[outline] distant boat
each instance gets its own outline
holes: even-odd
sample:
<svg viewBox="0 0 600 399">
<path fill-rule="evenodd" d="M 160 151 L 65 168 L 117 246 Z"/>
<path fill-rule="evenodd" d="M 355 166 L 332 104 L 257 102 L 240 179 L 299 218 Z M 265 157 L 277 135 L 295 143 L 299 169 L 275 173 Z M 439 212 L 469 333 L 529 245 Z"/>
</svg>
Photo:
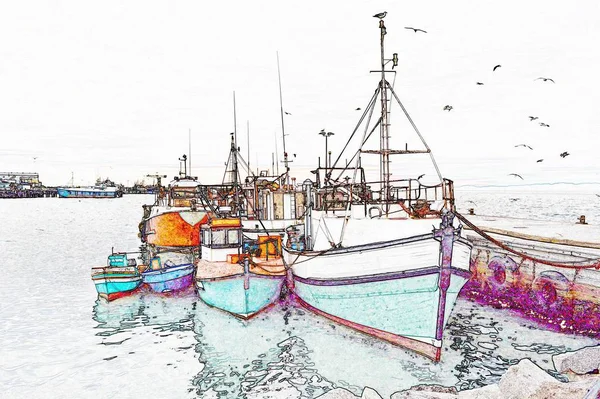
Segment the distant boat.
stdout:
<svg viewBox="0 0 600 399">
<path fill-rule="evenodd" d="M 58 198 L 120 198 L 123 194 L 121 190 L 117 187 L 99 186 L 92 186 L 88 187 L 57 187 Z"/>
<path fill-rule="evenodd" d="M 183 290 L 191 286 L 193 282 L 193 274 L 195 269 L 193 261 L 193 255 L 189 254 L 174 252 L 163 252 L 157 254 L 150 259 L 148 268 L 142 272 L 142 279 L 145 286 L 149 287 L 153 292 L 164 293 L 179 291 Z"/>
<path fill-rule="evenodd" d="M 386 63 L 397 65 L 397 55 L 390 59 L 383 59 L 386 29 L 382 18 L 379 22 L 381 51 L 378 86 L 346 146 L 351 153 L 341 153 L 336 160 L 314 170 L 316 182 L 304 181 L 307 205 L 303 223 L 288 230 L 288 244 L 283 248 L 293 276 L 293 292 L 299 303 L 314 312 L 360 331 L 414 351 L 436 361 L 440 361 L 444 329 L 460 290 L 470 277 L 469 264 L 472 245 L 460 235 L 461 229 L 454 221 L 454 203 L 453 182 L 442 177 L 427 145 L 396 95 L 391 84 L 386 79 Z M 390 126 L 390 110 L 393 99 L 406 114 L 416 133 L 416 139 L 409 141 L 403 137 L 401 150 L 390 148 Z M 425 165 L 416 161 L 421 153 L 427 162 L 432 161 L 426 172 L 437 174 L 439 180 L 426 185 L 421 180 Z M 377 174 L 374 161 L 368 166 L 363 158 L 368 154 L 376 154 L 379 159 Z M 402 169 L 391 171 L 391 155 L 405 155 L 403 160 L 394 158 L 394 164 L 402 165 Z M 379 148 L 367 147 L 372 133 L 377 132 Z M 380 113 L 374 112 L 380 106 Z"/>
<path fill-rule="evenodd" d="M 111 301 L 129 294 L 138 288 L 142 282 L 142 277 L 140 273 L 135 259 L 129 259 L 126 253 L 113 253 L 108 258 L 107 267 L 93 267 L 91 274 L 94 283 L 99 297 Z"/>
</svg>

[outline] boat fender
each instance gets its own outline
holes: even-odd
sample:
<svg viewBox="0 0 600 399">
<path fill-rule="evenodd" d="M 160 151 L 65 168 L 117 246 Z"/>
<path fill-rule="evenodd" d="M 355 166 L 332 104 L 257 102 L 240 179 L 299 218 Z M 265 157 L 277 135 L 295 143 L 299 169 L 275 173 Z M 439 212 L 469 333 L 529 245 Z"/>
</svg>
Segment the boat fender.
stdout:
<svg viewBox="0 0 600 399">
<path fill-rule="evenodd" d="M 489 261 L 487 265 L 490 274 L 486 277 L 486 282 L 493 294 L 497 294 L 507 289 L 510 283 L 507 283 L 507 272 L 514 273 L 518 270 L 519 266 L 511 257 L 505 256 L 494 256 Z"/>
<path fill-rule="evenodd" d="M 376 206 L 372 206 L 368 211 L 370 219 L 371 218 L 377 218 L 381 217 L 383 213 L 380 207 Z M 374 216 L 373 214 L 373 210 L 377 210 L 378 212 L 378 214 Z"/>
</svg>

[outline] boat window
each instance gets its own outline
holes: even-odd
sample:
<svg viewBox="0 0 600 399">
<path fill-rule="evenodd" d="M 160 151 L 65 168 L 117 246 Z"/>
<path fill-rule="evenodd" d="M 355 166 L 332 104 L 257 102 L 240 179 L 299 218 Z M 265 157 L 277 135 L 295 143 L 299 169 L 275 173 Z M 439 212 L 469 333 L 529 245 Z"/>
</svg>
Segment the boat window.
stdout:
<svg viewBox="0 0 600 399">
<path fill-rule="evenodd" d="M 239 231 L 237 230 L 229 230 L 227 231 L 228 237 L 228 244 L 239 244 Z"/>
<path fill-rule="evenodd" d="M 225 245 L 226 243 L 226 230 L 213 230 L 212 235 L 212 245 L 218 246 L 219 245 Z"/>
<path fill-rule="evenodd" d="M 206 229 L 202 229 L 202 232 L 201 243 L 205 246 L 210 248 L 211 240 L 210 230 Z"/>
</svg>

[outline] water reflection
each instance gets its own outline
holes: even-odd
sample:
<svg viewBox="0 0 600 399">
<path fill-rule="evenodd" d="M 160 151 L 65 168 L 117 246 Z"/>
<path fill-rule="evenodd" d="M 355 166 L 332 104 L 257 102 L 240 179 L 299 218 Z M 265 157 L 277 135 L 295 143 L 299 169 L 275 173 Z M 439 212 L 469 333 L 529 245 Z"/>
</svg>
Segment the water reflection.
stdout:
<svg viewBox="0 0 600 399">
<path fill-rule="evenodd" d="M 268 392 L 291 398 L 314 398 L 335 387 L 343 387 L 359 395 L 365 385 L 378 390 L 383 397 L 417 384 L 455 385 L 459 390 L 471 389 L 497 382 L 509 366 L 526 357 L 553 374 L 550 356 L 595 343 L 592 339 L 537 330 L 534 326 L 504 310 L 485 308 L 473 302 L 459 300 L 449 321 L 445 336 L 442 362 L 436 364 L 402 349 L 366 336 L 308 312 L 290 302 L 279 304 L 253 319 L 244 321 L 201 303 L 194 293 L 178 296 L 165 296 L 143 293 L 108 303 L 102 300 L 96 301 L 92 315 L 96 322 L 95 333 L 105 350 L 102 359 L 109 362 L 113 356 L 140 355 L 139 364 L 154 368 L 163 375 L 168 370 L 177 369 L 172 375 L 186 380 L 175 397 L 215 398 L 238 397 L 249 399 L 262 397 Z"/>
</svg>

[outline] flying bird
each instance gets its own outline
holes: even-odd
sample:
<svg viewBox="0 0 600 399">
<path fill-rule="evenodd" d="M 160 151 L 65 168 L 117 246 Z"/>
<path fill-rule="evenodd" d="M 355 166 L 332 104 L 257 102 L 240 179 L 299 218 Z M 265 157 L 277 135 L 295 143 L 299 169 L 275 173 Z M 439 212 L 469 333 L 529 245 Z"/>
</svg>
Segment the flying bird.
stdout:
<svg viewBox="0 0 600 399">
<path fill-rule="evenodd" d="M 531 121 L 535 121 L 533 120 L 539 119 L 539 117 L 531 116 L 529 116 L 530 120 Z"/>
<path fill-rule="evenodd" d="M 422 174 L 418 176 L 417 179 L 418 180 L 420 180 L 423 176 L 424 178 L 425 174 Z"/>
<path fill-rule="evenodd" d="M 419 32 L 419 31 L 424 33 L 428 33 L 426 31 L 418 28 L 409 27 L 405 27 L 405 29 L 410 29 L 414 31 L 414 33 Z"/>
<path fill-rule="evenodd" d="M 555 83 L 553 79 L 549 78 L 541 77 L 537 77 L 539 78 L 534 79 L 534 81 L 536 80 L 540 80 L 540 79 L 544 81 L 544 82 L 551 81 L 553 83 Z"/>
<path fill-rule="evenodd" d="M 508 175 L 518 177 L 522 180 L 524 180 L 522 176 L 518 174 L 514 173 L 512 173 Z"/>
<path fill-rule="evenodd" d="M 560 156 L 560 157 L 564 158 L 569 155 L 570 155 L 569 153 L 565 151 L 566 152 L 561 153 Z"/>
<path fill-rule="evenodd" d="M 498 68 L 502 66 L 499 64 L 497 65 L 493 68 L 493 72 L 494 71 Z"/>
<path fill-rule="evenodd" d="M 451 105 L 448 105 L 444 106 L 443 110 L 451 111 L 453 108 Z"/>
<path fill-rule="evenodd" d="M 477 85 L 484 85 L 484 83 L 480 82 L 476 82 Z"/>
<path fill-rule="evenodd" d="M 539 163 L 543 161 L 545 159 L 539 159 L 535 162 Z"/>
<path fill-rule="evenodd" d="M 598 197 L 600 197 L 600 194 L 594 194 Z"/>
<path fill-rule="evenodd" d="M 362 109 L 359 107 L 355 109 L 357 110 L 357 111 Z"/>
<path fill-rule="evenodd" d="M 293 157 L 296 158 L 296 153 L 295 154 L 294 152 Z"/>
<path fill-rule="evenodd" d="M 387 11 L 386 13 L 385 11 L 374 15 L 373 17 L 377 18 L 382 19 L 387 15 Z"/>
<path fill-rule="evenodd" d="M 284 113 L 287 115 L 293 115 L 289 112 L 285 111 Z"/>
<path fill-rule="evenodd" d="M 515 147 L 522 147 L 520 146 L 528 148 L 531 150 L 533 150 L 533 148 L 531 146 L 524 144 L 518 144 L 520 145 L 515 145 Z"/>
<path fill-rule="evenodd" d="M 549 127 L 551 126 L 545 123 L 541 122 L 540 121 L 540 126 L 545 127 Z"/>
</svg>

